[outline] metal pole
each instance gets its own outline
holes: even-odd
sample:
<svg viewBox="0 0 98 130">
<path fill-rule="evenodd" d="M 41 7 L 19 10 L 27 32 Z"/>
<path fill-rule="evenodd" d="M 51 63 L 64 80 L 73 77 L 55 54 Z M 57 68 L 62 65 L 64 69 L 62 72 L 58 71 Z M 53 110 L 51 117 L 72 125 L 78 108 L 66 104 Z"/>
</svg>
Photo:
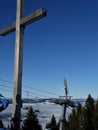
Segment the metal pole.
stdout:
<svg viewBox="0 0 98 130">
<path fill-rule="evenodd" d="M 16 39 L 15 54 L 15 58 L 14 73 L 14 87 L 13 102 L 12 118 L 11 127 L 11 129 L 14 130 L 20 130 L 20 125 L 21 109 L 21 93 L 22 89 L 21 91 L 22 87 L 22 70 L 23 54 L 23 44 L 24 28 L 22 27 L 20 27 L 20 20 L 23 16 L 24 9 L 23 8 L 24 4 L 24 0 L 17 0 L 17 6 L 16 21 Z"/>
<path fill-rule="evenodd" d="M 66 104 L 64 103 L 62 107 L 62 113 L 60 121 L 60 129 L 58 130 L 65 130 L 65 125 L 66 117 L 65 119 L 66 111 Z"/>
<path fill-rule="evenodd" d="M 65 127 L 66 123 L 65 125 L 66 119 L 65 115 L 66 117 L 66 105 L 68 94 L 67 83 L 67 79 L 64 78 L 64 84 L 65 98 L 66 98 L 63 103 L 62 109 L 62 113 L 60 123 L 60 130 L 65 130 Z"/>
</svg>

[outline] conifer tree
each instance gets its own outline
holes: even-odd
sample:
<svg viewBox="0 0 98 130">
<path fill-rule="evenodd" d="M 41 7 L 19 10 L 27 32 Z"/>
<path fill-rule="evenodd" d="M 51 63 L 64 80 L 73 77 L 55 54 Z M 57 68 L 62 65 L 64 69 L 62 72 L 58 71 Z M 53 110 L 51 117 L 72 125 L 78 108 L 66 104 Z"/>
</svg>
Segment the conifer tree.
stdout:
<svg viewBox="0 0 98 130">
<path fill-rule="evenodd" d="M 68 130 L 77 130 L 77 121 L 76 116 L 77 112 L 76 114 L 76 109 L 74 108 L 73 107 L 72 112 L 69 116 L 68 119 Z"/>
<path fill-rule="evenodd" d="M 68 130 L 98 130 L 98 102 L 95 103 L 94 99 L 90 96 L 92 95 L 88 95 L 88 97 L 85 102 L 85 106 L 84 104 L 83 108 L 81 104 L 77 104 L 79 105 L 71 111 L 73 112 L 69 115 L 68 120 Z"/>
<path fill-rule="evenodd" d="M 85 125 L 83 125 L 84 123 L 83 110 L 84 110 L 81 104 L 79 103 L 76 109 L 77 115 L 76 113 L 77 126 L 78 130 L 84 130 L 83 126 Z"/>
<path fill-rule="evenodd" d="M 95 109 L 94 120 L 94 126 L 95 130 L 98 130 L 98 100 L 95 105 Z"/>
<path fill-rule="evenodd" d="M 95 110 L 94 99 L 90 96 L 92 95 L 88 95 L 88 97 L 85 104 L 84 109 L 84 123 L 85 121 L 84 125 L 84 129 L 87 130 L 94 130 L 94 116 Z"/>
<path fill-rule="evenodd" d="M 84 130 L 84 122 L 83 109 L 82 104 L 81 106 L 80 102 L 76 108 L 73 108 L 72 113 L 69 115 L 68 120 L 68 130 Z"/>
<path fill-rule="evenodd" d="M 23 123 L 22 130 L 41 130 L 42 129 L 40 124 L 39 123 L 38 119 L 37 118 L 37 114 L 34 112 L 32 106 L 28 111 L 26 117 L 26 118 Z"/>
<path fill-rule="evenodd" d="M 46 124 L 46 128 L 51 128 L 53 130 L 59 130 L 59 127 L 57 123 L 56 122 L 55 116 L 53 114 L 50 122 L 51 123 Z"/>
</svg>

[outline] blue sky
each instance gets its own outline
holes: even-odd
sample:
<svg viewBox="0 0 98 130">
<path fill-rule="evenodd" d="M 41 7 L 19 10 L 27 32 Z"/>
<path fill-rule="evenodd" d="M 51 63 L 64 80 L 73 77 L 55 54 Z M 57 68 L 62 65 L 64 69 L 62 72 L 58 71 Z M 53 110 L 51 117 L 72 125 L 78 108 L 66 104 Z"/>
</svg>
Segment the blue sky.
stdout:
<svg viewBox="0 0 98 130">
<path fill-rule="evenodd" d="M 39 8 L 43 7 L 47 9 L 47 16 L 29 25 L 25 28 L 24 41 L 24 45 L 23 68 L 23 84 L 30 86 L 34 88 L 56 93 L 60 95 L 64 95 L 64 91 L 63 89 L 64 85 L 63 81 L 64 77 L 68 80 L 69 95 L 71 95 L 75 98 L 86 98 L 89 93 L 95 98 L 98 96 L 98 37 L 98 1 L 96 0 L 53 0 L 25 0 L 25 15 L 26 15 Z M 4 37 L 0 37 L 0 79 L 8 80 L 13 82 L 14 70 L 14 62 L 15 40 L 15 32 L 14 32 Z M 7 1 L 5 0 L 1 0 L 0 7 L 0 29 L 14 22 L 16 17 L 16 0 L 11 0 Z M 12 85 L 6 82 L 0 81 L 0 83 L 9 86 L 13 89 Z M 23 91 L 31 91 L 29 87 L 23 88 Z M 32 89 L 32 92 L 39 94 L 39 92 Z M 5 94 L 3 89 L 2 92 L 6 96 L 10 95 L 6 92 Z M 1 89 L 4 88 L 0 85 Z M 43 95 L 47 95 L 45 92 Z"/>
</svg>

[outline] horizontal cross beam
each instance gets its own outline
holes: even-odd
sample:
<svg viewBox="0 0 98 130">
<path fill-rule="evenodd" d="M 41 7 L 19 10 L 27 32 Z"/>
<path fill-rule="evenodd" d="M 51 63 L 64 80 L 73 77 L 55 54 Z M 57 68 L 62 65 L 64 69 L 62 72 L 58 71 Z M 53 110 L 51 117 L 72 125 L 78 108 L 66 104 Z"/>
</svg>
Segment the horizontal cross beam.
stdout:
<svg viewBox="0 0 98 130">
<path fill-rule="evenodd" d="M 21 17 L 20 26 L 25 26 L 45 16 L 46 16 L 46 9 L 45 8 L 41 8 L 32 13 L 22 18 Z M 7 35 L 12 32 L 15 31 L 16 27 L 16 22 L 14 22 L 14 23 L 6 27 L 1 30 L 0 31 L 0 36 L 4 36 Z"/>
<path fill-rule="evenodd" d="M 52 103 L 53 102 L 62 106 L 64 103 L 66 106 L 75 107 L 76 107 L 75 103 L 73 101 L 61 99 L 52 99 Z"/>
</svg>

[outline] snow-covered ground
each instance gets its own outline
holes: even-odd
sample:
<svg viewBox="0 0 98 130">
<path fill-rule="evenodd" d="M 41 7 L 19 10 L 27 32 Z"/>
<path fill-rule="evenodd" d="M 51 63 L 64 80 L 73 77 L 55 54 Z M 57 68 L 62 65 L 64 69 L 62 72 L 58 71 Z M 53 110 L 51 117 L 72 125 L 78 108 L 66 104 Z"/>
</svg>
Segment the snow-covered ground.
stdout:
<svg viewBox="0 0 98 130">
<path fill-rule="evenodd" d="M 23 106 L 30 105 L 32 105 L 33 109 L 38 109 L 39 111 L 37 114 L 39 121 L 43 129 L 45 129 L 46 123 L 49 123 L 53 114 L 54 114 L 54 117 L 55 115 L 57 121 L 59 120 L 61 115 L 62 109 L 63 108 L 59 105 L 52 103 L 51 103 L 45 102 L 47 103 L 39 103 L 35 104 L 37 103 L 27 104 L 23 104 Z M 9 104 L 8 108 L 7 106 L 7 109 L 0 113 L 0 119 L 2 119 L 5 126 L 6 127 L 7 127 L 9 123 L 9 127 L 10 125 L 12 110 L 12 104 Z M 25 110 L 21 109 L 21 118 L 22 120 L 25 119 L 26 114 L 28 110 Z M 68 108 L 66 114 L 69 115 L 67 114 L 71 112 L 71 108 Z"/>
</svg>

